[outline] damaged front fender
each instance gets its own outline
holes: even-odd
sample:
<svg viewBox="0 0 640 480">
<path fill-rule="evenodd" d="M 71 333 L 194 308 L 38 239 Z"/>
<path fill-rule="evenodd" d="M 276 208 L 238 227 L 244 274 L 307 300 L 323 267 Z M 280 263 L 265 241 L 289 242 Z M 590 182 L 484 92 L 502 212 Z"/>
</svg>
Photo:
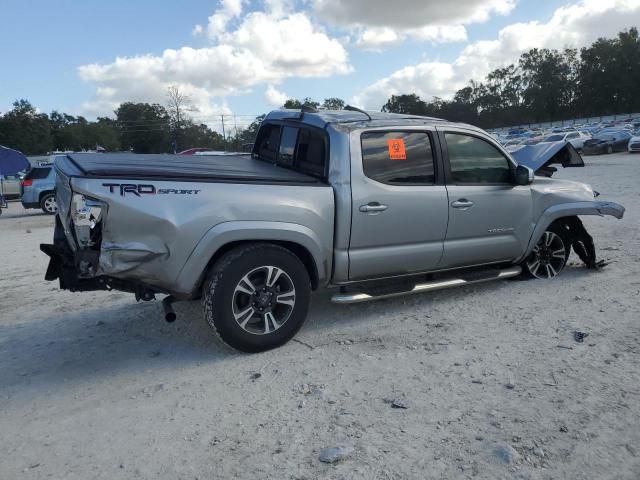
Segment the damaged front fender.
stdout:
<svg viewBox="0 0 640 480">
<path fill-rule="evenodd" d="M 534 230 L 529 241 L 527 249 L 520 261 L 528 257 L 539 240 L 552 223 L 563 219 L 563 224 L 567 230 L 568 238 L 577 254 L 589 268 L 595 268 L 597 264 L 593 240 L 577 217 L 583 215 L 612 216 L 620 220 L 624 216 L 625 208 L 617 203 L 600 201 L 579 202 L 559 204 L 550 207 L 544 211 Z"/>
</svg>

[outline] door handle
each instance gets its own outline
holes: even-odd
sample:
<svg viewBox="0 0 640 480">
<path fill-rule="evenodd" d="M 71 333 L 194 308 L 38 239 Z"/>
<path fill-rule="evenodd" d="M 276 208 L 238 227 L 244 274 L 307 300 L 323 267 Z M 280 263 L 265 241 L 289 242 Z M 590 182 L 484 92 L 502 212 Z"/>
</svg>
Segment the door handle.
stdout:
<svg viewBox="0 0 640 480">
<path fill-rule="evenodd" d="M 458 200 L 451 203 L 451 206 L 454 208 L 463 209 L 467 209 L 473 206 L 474 204 L 475 203 L 464 198 Z"/>
<path fill-rule="evenodd" d="M 359 211 L 365 213 L 378 213 L 386 210 L 388 207 L 387 205 L 381 204 L 377 202 L 370 202 L 370 203 L 366 205 L 362 205 L 359 207 Z"/>
</svg>

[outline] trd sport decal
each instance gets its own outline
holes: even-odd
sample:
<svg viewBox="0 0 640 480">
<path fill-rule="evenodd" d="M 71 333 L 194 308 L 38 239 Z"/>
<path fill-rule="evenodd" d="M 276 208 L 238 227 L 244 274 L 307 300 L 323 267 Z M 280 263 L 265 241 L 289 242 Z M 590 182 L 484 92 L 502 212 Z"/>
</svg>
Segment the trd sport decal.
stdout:
<svg viewBox="0 0 640 480">
<path fill-rule="evenodd" d="M 139 197 L 143 195 L 153 195 L 157 194 L 162 195 L 172 194 L 181 195 L 196 195 L 202 190 L 188 189 L 175 189 L 171 188 L 167 189 L 163 188 L 157 189 L 153 184 L 129 184 L 107 183 L 103 183 L 102 186 L 109 188 L 109 192 L 112 193 L 119 192 L 121 196 L 125 196 L 127 194 L 132 194 Z"/>
</svg>

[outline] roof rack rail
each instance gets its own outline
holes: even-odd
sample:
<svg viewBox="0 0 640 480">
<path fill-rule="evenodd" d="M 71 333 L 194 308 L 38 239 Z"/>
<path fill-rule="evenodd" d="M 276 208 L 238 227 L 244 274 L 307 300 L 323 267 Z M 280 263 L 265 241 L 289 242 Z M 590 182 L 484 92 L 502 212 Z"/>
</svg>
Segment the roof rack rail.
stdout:
<svg viewBox="0 0 640 480">
<path fill-rule="evenodd" d="M 344 110 L 353 111 L 361 113 L 367 116 L 368 120 L 371 121 L 372 119 L 372 117 L 365 111 L 361 109 L 350 105 L 346 105 L 344 108 Z"/>
</svg>

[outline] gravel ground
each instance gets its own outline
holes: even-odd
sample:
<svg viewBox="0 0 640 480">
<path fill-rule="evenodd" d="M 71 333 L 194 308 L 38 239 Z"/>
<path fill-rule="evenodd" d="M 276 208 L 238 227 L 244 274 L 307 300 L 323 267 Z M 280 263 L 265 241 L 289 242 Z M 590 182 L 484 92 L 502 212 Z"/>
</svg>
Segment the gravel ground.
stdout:
<svg viewBox="0 0 640 480">
<path fill-rule="evenodd" d="M 506 281 L 352 306 L 331 305 L 327 292 L 314 295 L 309 319 L 293 343 L 265 354 L 245 355 L 228 351 L 215 343 L 196 302 L 177 304 L 178 321 L 169 325 L 162 320 L 160 303 L 136 304 L 131 294 L 103 293 L 72 294 L 42 280 L 47 263 L 37 244 L 51 241 L 53 218 L 13 205 L 0 217 L 1 264 L 0 299 L 0 479 L 123 479 L 136 478 L 191 479 L 245 478 L 258 479 L 403 479 L 407 478 L 640 479 L 640 210 L 640 156 L 618 154 L 586 158 L 587 168 L 561 170 L 556 176 L 591 183 L 603 197 L 627 206 L 625 219 L 585 217 L 585 224 L 595 238 L 600 257 L 612 263 L 599 273 L 585 270 L 575 256 L 560 278 L 550 281 Z M 582 344 L 574 341 L 574 330 L 589 333 Z M 326 446 L 344 448 L 322 452 Z"/>
</svg>

